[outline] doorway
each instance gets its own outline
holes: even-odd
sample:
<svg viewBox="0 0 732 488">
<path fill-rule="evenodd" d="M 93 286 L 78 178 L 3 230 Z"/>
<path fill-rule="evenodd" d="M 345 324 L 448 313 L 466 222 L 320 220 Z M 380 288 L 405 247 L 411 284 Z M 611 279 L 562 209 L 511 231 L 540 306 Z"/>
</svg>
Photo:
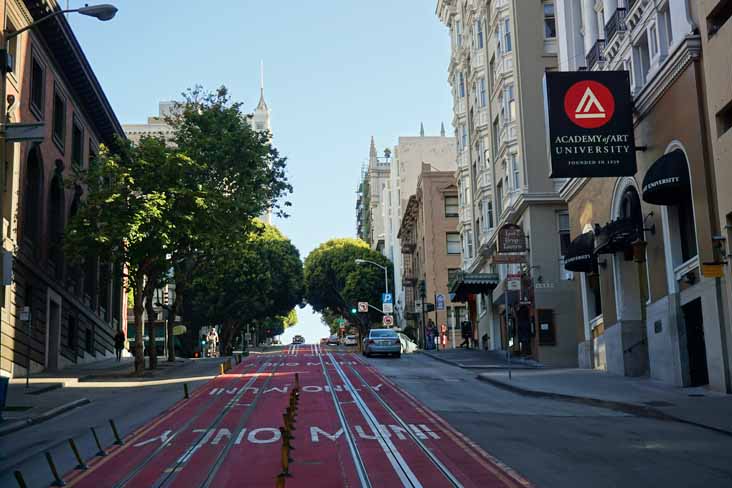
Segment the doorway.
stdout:
<svg viewBox="0 0 732 488">
<path fill-rule="evenodd" d="M 682 314 L 685 322 L 686 342 L 688 357 L 688 366 L 690 386 L 698 386 L 705 385 L 709 383 L 703 324 L 702 305 L 701 298 L 698 298 L 682 306 Z"/>
<path fill-rule="evenodd" d="M 61 308 L 59 304 L 53 300 L 49 300 L 48 305 L 48 317 L 47 340 L 46 369 L 49 370 L 56 370 L 59 368 L 59 364 L 61 325 Z"/>
</svg>

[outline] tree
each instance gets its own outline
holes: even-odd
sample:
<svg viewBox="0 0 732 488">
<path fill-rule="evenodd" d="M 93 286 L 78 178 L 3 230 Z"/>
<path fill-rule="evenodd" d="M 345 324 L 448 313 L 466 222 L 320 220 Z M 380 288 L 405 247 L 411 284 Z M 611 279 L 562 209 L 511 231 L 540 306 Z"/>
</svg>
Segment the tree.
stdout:
<svg viewBox="0 0 732 488">
<path fill-rule="evenodd" d="M 340 238 L 327 241 L 309 254 L 305 261 L 304 270 L 306 299 L 315 310 L 328 316 L 337 315 L 350 318 L 351 323 L 358 320 L 351 313 L 351 309 L 360 301 L 366 301 L 372 304 L 381 304 L 381 295 L 384 291 L 384 273 L 380 268 L 367 264 L 357 264 L 355 259 L 365 259 L 388 267 L 389 280 L 393 283 L 393 265 L 388 259 L 379 253 L 370 249 L 369 245 L 362 240 L 350 238 Z M 382 322 L 382 314 L 370 308 L 368 315 L 368 323 Z M 362 332 L 365 332 L 364 324 L 360 324 Z"/>
<path fill-rule="evenodd" d="M 232 102 L 225 86 L 210 93 L 197 86 L 183 93 L 183 102 L 176 104 L 172 113 L 166 120 L 174 130 L 174 142 L 178 150 L 198 163 L 200 170 L 186 176 L 191 188 L 202 188 L 206 190 L 206 204 L 201 207 L 189 202 L 197 213 L 176 225 L 175 248 L 171 256 L 176 292 L 172 306 L 173 314 L 182 314 L 183 299 L 191 287 L 194 276 L 199 275 L 203 265 L 210 257 L 206 250 L 225 248 L 232 235 L 247 235 L 258 227 L 254 219 L 270 208 L 281 217 L 287 217 L 282 208 L 291 205 L 286 201 L 280 205 L 280 200 L 292 191 L 284 172 L 286 161 L 271 144 L 269 134 L 252 130 L 247 116 L 242 110 L 242 103 Z M 174 360 L 174 352 L 169 347 L 168 360 Z M 192 229 L 186 224 L 195 220 L 196 228 Z M 172 332 L 173 322 L 169 320 L 169 336 Z"/>
<path fill-rule="evenodd" d="M 98 159 L 92 162 L 88 170 L 77 172 L 71 184 L 86 187 L 87 195 L 67 227 L 64 242 L 67 255 L 75 262 L 81 262 L 87 256 L 96 256 L 103 262 L 119 264 L 118 268 L 126 270 L 124 275 L 126 290 L 132 290 L 136 329 L 135 346 L 135 372 L 140 375 L 144 369 L 144 324 L 142 318 L 146 296 L 148 300 L 167 268 L 166 255 L 172 251 L 174 224 L 179 197 L 186 192 L 177 186 L 181 175 L 195 169 L 195 163 L 181 154 L 169 151 L 162 140 L 144 137 L 138 146 L 134 146 L 128 141 L 119 139 L 115 153 L 102 145 Z"/>
<path fill-rule="evenodd" d="M 301 302 L 303 294 L 303 269 L 298 249 L 274 227 L 257 221 L 259 228 L 237 239 L 231 239 L 227 246 L 214 252 L 211 258 L 204 263 L 193 282 L 193 314 L 199 323 L 222 324 L 221 339 L 222 347 L 226 347 L 239 332 L 243 324 L 255 324 L 261 329 L 266 322 L 284 327 L 286 322 L 291 323 L 293 308 Z"/>
</svg>

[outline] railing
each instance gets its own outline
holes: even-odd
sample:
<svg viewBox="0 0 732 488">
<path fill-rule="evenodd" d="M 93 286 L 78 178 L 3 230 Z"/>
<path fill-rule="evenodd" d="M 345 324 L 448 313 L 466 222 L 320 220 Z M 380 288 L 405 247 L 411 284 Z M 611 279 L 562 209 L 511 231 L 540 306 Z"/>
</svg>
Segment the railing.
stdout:
<svg viewBox="0 0 732 488">
<path fill-rule="evenodd" d="M 609 44 L 613 38 L 617 33 L 621 32 L 625 32 L 627 29 L 625 22 L 627 11 L 625 8 L 618 8 L 613 14 L 605 26 L 605 39 Z"/>
<path fill-rule="evenodd" d="M 416 248 L 416 243 L 410 239 L 411 240 L 402 240 L 401 247 L 402 254 L 412 254 Z"/>
<path fill-rule="evenodd" d="M 603 52 L 605 47 L 605 39 L 598 39 L 590 50 L 586 56 L 587 69 L 590 70 L 593 68 L 596 63 L 605 61 Z"/>
</svg>

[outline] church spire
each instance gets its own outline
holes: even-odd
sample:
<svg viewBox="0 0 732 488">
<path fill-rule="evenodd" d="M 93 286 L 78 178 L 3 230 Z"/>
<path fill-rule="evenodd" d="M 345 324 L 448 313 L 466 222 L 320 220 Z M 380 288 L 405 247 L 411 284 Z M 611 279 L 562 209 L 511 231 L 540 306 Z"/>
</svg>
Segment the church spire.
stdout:
<svg viewBox="0 0 732 488">
<path fill-rule="evenodd" d="M 374 138 L 372 135 L 370 144 L 369 163 L 370 165 L 374 165 L 378 163 L 377 154 Z"/>
<path fill-rule="evenodd" d="M 445 137 L 446 133 L 445 132 L 444 122 L 441 122 L 441 126 L 440 135 L 443 137 Z"/>
<path fill-rule="evenodd" d="M 264 111 L 268 111 L 267 105 L 264 99 L 264 80 L 263 59 L 260 63 L 260 97 L 259 102 L 257 106 L 257 110 Z"/>
<path fill-rule="evenodd" d="M 425 136 L 424 126 L 422 122 L 420 122 L 420 136 L 423 137 Z"/>
</svg>

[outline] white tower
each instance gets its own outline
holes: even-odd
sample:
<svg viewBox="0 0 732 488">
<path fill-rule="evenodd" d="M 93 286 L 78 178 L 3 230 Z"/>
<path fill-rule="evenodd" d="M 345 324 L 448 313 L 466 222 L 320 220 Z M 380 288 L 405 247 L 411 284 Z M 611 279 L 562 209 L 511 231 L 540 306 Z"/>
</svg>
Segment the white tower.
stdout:
<svg viewBox="0 0 732 488">
<path fill-rule="evenodd" d="M 264 85 L 263 62 L 260 65 L 260 98 L 257 106 L 253 114 L 253 129 L 257 131 L 271 131 L 270 118 L 270 111 L 264 99 Z"/>
</svg>

